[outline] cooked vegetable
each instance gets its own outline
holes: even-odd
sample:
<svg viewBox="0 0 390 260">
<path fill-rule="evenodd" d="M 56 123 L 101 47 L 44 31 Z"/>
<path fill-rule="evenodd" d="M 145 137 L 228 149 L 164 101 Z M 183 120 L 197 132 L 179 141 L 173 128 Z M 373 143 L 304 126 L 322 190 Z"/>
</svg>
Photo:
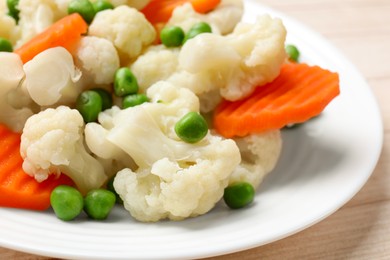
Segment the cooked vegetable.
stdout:
<svg viewBox="0 0 390 260">
<path fill-rule="evenodd" d="M 0 122 L 6 125 L 13 130 L 18 132 L 22 131 L 24 125 L 28 117 L 33 116 L 33 108 L 30 102 L 31 101 L 30 97 L 21 91 L 20 84 L 25 76 L 23 69 L 23 65 L 20 58 L 17 54 L 6 52 L 0 52 L 0 102 Z"/>
<path fill-rule="evenodd" d="M 241 157 L 241 161 L 238 167 L 236 167 L 229 180 L 229 184 L 232 184 L 240 182 L 246 182 L 251 184 L 256 190 L 259 186 L 265 176 L 273 170 L 277 163 L 282 149 L 282 139 L 280 131 L 279 129 L 274 131 L 269 131 L 258 134 L 250 134 L 244 137 L 236 138 L 233 139 L 236 143 L 240 151 Z"/>
<path fill-rule="evenodd" d="M 92 3 L 93 7 L 93 9 L 95 10 L 95 14 L 96 13 L 106 10 L 110 9 L 114 9 L 114 7 L 109 1 L 103 0 L 98 0 Z"/>
<path fill-rule="evenodd" d="M 236 183 L 229 186 L 224 190 L 224 194 L 223 198 L 225 202 L 230 208 L 235 209 L 243 208 L 253 202 L 255 194 L 255 190 L 251 184 L 244 182 L 240 182 L 242 183 Z"/>
<path fill-rule="evenodd" d="M 204 22 L 202 22 L 195 24 L 186 34 L 184 39 L 184 43 L 188 40 L 193 38 L 200 34 L 205 33 L 211 33 L 212 31 L 212 29 L 209 24 L 208 24 Z"/>
<path fill-rule="evenodd" d="M 241 99 L 253 92 L 256 87 L 263 85 L 273 80 L 279 75 L 280 67 L 284 62 L 286 57 L 284 46 L 286 31 L 280 19 L 272 18 L 269 15 L 259 16 L 254 24 L 240 22 L 231 34 L 224 36 L 208 33 L 201 34 L 184 44 L 179 55 L 179 73 L 171 77 L 176 81 L 173 83 L 189 88 L 198 95 L 205 94 L 218 90 L 223 98 L 233 101 Z"/>
<path fill-rule="evenodd" d="M 82 212 L 84 203 L 83 197 L 79 191 L 75 188 L 70 186 L 64 185 L 60 185 L 55 188 L 52 192 L 50 196 L 50 202 L 56 216 L 61 220 L 68 221 L 72 220 L 78 216 Z"/>
<path fill-rule="evenodd" d="M 114 9 L 114 7 L 109 1 L 103 0 L 98 0 L 94 2 L 92 2 L 95 13 L 109 9 Z"/>
<path fill-rule="evenodd" d="M 133 95 L 128 95 L 123 98 L 122 104 L 122 108 L 124 108 L 124 109 L 129 107 L 133 107 L 149 101 L 149 98 L 144 94 L 131 94 Z"/>
<path fill-rule="evenodd" d="M 140 92 L 146 92 L 147 88 L 148 88 L 155 83 L 161 80 L 164 80 L 168 78 L 178 70 L 178 64 L 179 66 L 178 58 L 180 50 L 179 48 L 166 48 L 162 45 L 158 45 L 149 47 L 144 53 L 140 55 L 134 63 L 130 67 L 131 71 L 133 72 L 137 79 L 140 88 Z"/>
<path fill-rule="evenodd" d="M 9 207 L 36 210 L 46 210 L 50 205 L 50 195 L 52 190 L 57 186 L 63 184 L 72 185 L 72 181 L 67 176 L 61 176 L 58 178 L 52 176 L 43 182 L 39 183 L 33 178 L 25 173 L 22 168 L 23 160 L 19 153 L 20 141 L 20 134 L 11 131 L 9 128 L 2 124 L 0 124 L 0 145 L 1 149 L 0 154 L 0 207 Z"/>
<path fill-rule="evenodd" d="M 102 189 L 96 189 L 88 192 L 84 199 L 84 210 L 90 218 L 98 220 L 102 220 L 106 219 L 114 206 L 116 201 L 116 197 L 114 193 L 108 190 Z"/>
<path fill-rule="evenodd" d="M 16 20 L 16 23 L 19 19 L 19 15 L 20 11 L 18 7 L 19 1 L 20 0 L 7 0 L 8 14 Z"/>
<path fill-rule="evenodd" d="M 106 39 L 93 36 L 83 36 L 77 45 L 75 53 L 74 52 L 75 63 L 81 71 L 83 75 L 81 79 L 80 78 L 82 84 L 85 88 L 89 88 L 94 85 L 101 86 L 113 84 L 115 72 L 120 68 L 120 61 L 118 53 L 112 42 Z"/>
<path fill-rule="evenodd" d="M 113 103 L 113 101 L 112 94 L 108 91 L 104 89 L 100 88 L 94 88 L 93 91 L 97 92 L 100 96 L 102 100 L 102 110 L 105 110 L 112 107 Z"/>
<path fill-rule="evenodd" d="M 154 28 L 146 19 L 144 15 L 135 9 L 125 5 L 121 5 L 112 10 L 106 10 L 97 14 L 90 25 L 88 32 L 88 36 L 94 36 L 106 39 L 112 42 L 112 43 L 117 49 L 122 64 L 127 64 L 141 54 L 143 50 L 154 42 L 156 38 L 156 32 Z"/>
<path fill-rule="evenodd" d="M 185 115 L 176 123 L 175 127 L 175 131 L 179 138 L 186 142 L 191 143 L 195 143 L 200 141 L 207 135 L 208 131 L 208 126 L 206 121 L 199 113 L 195 112 L 190 112 Z"/>
<path fill-rule="evenodd" d="M 82 74 L 80 72 L 75 66 L 72 56 L 64 47 L 55 47 L 43 51 L 28 62 L 24 64 L 24 69 L 26 76 L 23 88 L 24 87 L 34 102 L 41 106 L 64 105 L 72 105 L 82 89 L 77 84 Z"/>
<path fill-rule="evenodd" d="M 253 94 L 247 98 L 242 100 L 233 102 L 227 101 L 223 101 L 215 111 L 214 116 L 214 127 L 220 134 L 226 137 L 241 136 L 245 136 L 251 133 L 259 133 L 271 130 L 279 129 L 290 123 L 301 123 L 321 113 L 331 100 L 340 93 L 338 73 L 334 73 L 316 66 L 310 66 L 306 64 L 290 63 L 286 63 L 282 68 L 280 75 L 272 82 L 262 87 L 257 88 Z"/>
<path fill-rule="evenodd" d="M 115 190 L 113 183 L 116 176 L 115 174 L 113 177 L 111 177 L 107 183 L 107 190 L 108 190 L 115 194 L 116 198 L 116 203 L 121 204 L 123 204 L 123 200 L 121 199 L 119 195 Z"/>
<path fill-rule="evenodd" d="M 214 9 L 222 0 L 171 0 L 167 1 L 155 0 L 151 0 L 148 5 L 144 7 L 141 11 L 147 18 L 151 23 L 167 22 L 171 16 L 174 9 L 177 7 L 189 2 L 197 12 L 202 13 L 206 13 Z"/>
<path fill-rule="evenodd" d="M 68 9 L 68 14 L 71 14 L 76 13 L 80 14 L 83 18 L 88 24 L 91 23 L 95 15 L 95 11 L 94 7 L 90 1 L 88 0 L 72 0 L 69 2 Z"/>
<path fill-rule="evenodd" d="M 121 67 L 123 68 L 118 69 L 115 74 L 114 85 L 114 91 L 115 95 L 121 97 L 132 94 L 136 94 L 138 92 L 139 88 L 137 80 L 134 75 L 129 68 L 125 67 Z"/>
<path fill-rule="evenodd" d="M 224 35 L 231 33 L 236 25 L 240 22 L 243 14 L 243 0 L 222 0 L 217 7 L 210 12 L 202 13 L 197 12 L 190 3 L 186 3 L 180 6 L 176 7 L 169 20 L 166 24 L 168 26 L 177 26 L 182 27 L 184 31 L 188 31 L 194 24 L 201 22 L 206 22 L 211 26 L 213 33 Z"/>
<path fill-rule="evenodd" d="M 239 163 L 240 157 L 237 147 L 233 140 L 226 140 L 208 133 L 203 140 L 195 144 L 191 144 L 184 142 L 177 137 L 174 130 L 174 124 L 190 111 L 199 112 L 198 98 L 188 89 L 177 87 L 165 82 L 160 82 L 148 89 L 147 96 L 151 98 L 149 102 L 122 110 L 118 110 L 114 107 L 101 113 L 99 117 L 99 124 L 95 124 L 95 132 L 105 133 L 95 137 L 95 142 L 86 135 L 88 146 L 94 154 L 102 154 L 101 150 L 113 148 L 106 144 L 108 143 L 115 146 L 118 150 L 123 151 L 135 161 L 135 167 L 125 168 L 118 173 L 114 180 L 114 187 L 124 202 L 125 208 L 137 219 L 141 221 L 156 221 L 167 218 L 177 220 L 206 213 L 221 199 L 231 173 Z M 118 153 L 113 149 L 112 157 Z M 95 146 L 89 146 L 90 141 Z M 100 140 L 104 137 L 106 142 Z"/>
<path fill-rule="evenodd" d="M 21 139 L 21 145 L 20 152 L 24 160 L 23 169 L 30 175 L 40 182 L 46 179 L 51 175 L 65 174 L 72 179 L 81 193 L 84 194 L 93 189 L 101 187 L 108 179 L 104 172 L 104 168 L 99 161 L 89 154 L 84 145 L 83 131 L 84 125 L 83 119 L 79 112 L 75 109 L 63 106 L 60 106 L 55 109 L 50 108 L 32 116 L 26 122 Z"/>
<path fill-rule="evenodd" d="M 13 51 L 13 47 L 10 41 L 4 38 L 0 37 L 0 52 L 11 52 Z"/>
<path fill-rule="evenodd" d="M 92 90 L 88 90 L 81 93 L 78 97 L 76 101 L 76 109 L 79 111 L 83 118 L 85 123 L 96 121 L 100 112 L 102 111 L 103 105 L 103 101 L 101 95 L 97 92 Z"/>
<path fill-rule="evenodd" d="M 80 15 L 76 13 L 74 13 L 63 18 L 55 23 L 44 31 L 33 38 L 22 46 L 13 51 L 18 54 L 22 58 L 23 64 L 27 62 L 43 51 L 51 48 L 61 46 L 72 52 L 75 46 L 80 39 L 82 34 L 86 33 L 88 27 L 86 23 Z"/>
<path fill-rule="evenodd" d="M 165 27 L 161 30 L 160 35 L 161 42 L 167 47 L 177 47 L 182 45 L 185 34 L 182 28 L 181 28 L 177 26 L 168 26 L 170 27 Z"/>
<path fill-rule="evenodd" d="M 300 53 L 298 49 L 295 45 L 288 44 L 285 48 L 287 55 L 290 61 L 297 62 L 299 61 Z"/>
</svg>

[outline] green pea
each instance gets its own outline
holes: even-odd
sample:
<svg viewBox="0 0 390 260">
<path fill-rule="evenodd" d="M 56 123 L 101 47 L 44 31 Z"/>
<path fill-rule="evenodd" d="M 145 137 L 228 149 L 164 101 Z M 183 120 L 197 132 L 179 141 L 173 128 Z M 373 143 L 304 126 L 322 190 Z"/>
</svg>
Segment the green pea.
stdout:
<svg viewBox="0 0 390 260">
<path fill-rule="evenodd" d="M 234 184 L 225 188 L 223 198 L 225 202 L 230 208 L 235 209 L 243 208 L 253 202 L 255 194 L 255 190 L 253 186 L 250 184 L 246 182 L 241 182 Z"/>
<path fill-rule="evenodd" d="M 189 112 L 176 123 L 174 128 L 176 133 L 179 138 L 186 142 L 191 143 L 195 143 L 201 140 L 207 135 L 208 131 L 208 126 L 206 120 L 199 113 L 193 112 Z"/>
<path fill-rule="evenodd" d="M 193 38 L 198 35 L 202 33 L 211 33 L 212 31 L 212 29 L 208 23 L 203 22 L 199 22 L 192 27 L 190 29 L 185 36 L 184 41 L 184 43 L 188 40 Z"/>
<path fill-rule="evenodd" d="M 177 26 L 168 26 L 170 27 L 165 27 L 161 30 L 160 37 L 162 43 L 167 47 L 177 47 L 182 45 L 185 34 L 182 28 Z"/>
<path fill-rule="evenodd" d="M 102 110 L 105 110 L 112 107 L 113 103 L 113 99 L 111 93 L 108 91 L 104 89 L 100 88 L 93 88 L 95 89 L 91 89 L 96 92 L 101 96 L 102 100 Z"/>
<path fill-rule="evenodd" d="M 13 51 L 13 47 L 11 43 L 11 42 L 4 38 L 1 38 L 0 36 L 0 52 L 11 52 Z"/>
<path fill-rule="evenodd" d="M 69 221 L 74 219 L 80 214 L 83 209 L 83 197 L 79 191 L 75 188 L 70 186 L 64 185 L 60 185 L 55 188 L 52 192 L 50 196 L 50 202 L 56 216 L 60 219 L 65 221 Z"/>
<path fill-rule="evenodd" d="M 88 24 L 91 23 L 95 15 L 95 12 L 94 7 L 90 1 L 88 0 L 72 0 L 68 5 L 68 14 L 77 13 L 79 13 Z"/>
<path fill-rule="evenodd" d="M 285 50 L 289 59 L 294 62 L 298 62 L 300 55 L 300 53 L 297 47 L 293 45 L 290 44 L 285 46 Z"/>
<path fill-rule="evenodd" d="M 98 92 L 92 90 L 88 90 L 83 92 L 78 96 L 78 97 L 76 101 L 76 109 L 79 111 L 83 118 L 86 123 L 96 121 L 100 112 L 102 111 L 103 104 L 102 99 Z"/>
<path fill-rule="evenodd" d="M 8 15 L 12 17 L 18 22 L 19 19 L 19 15 L 20 11 L 18 7 L 19 1 L 20 0 L 7 0 Z"/>
<path fill-rule="evenodd" d="M 122 67 L 117 70 L 115 74 L 114 83 L 114 91 L 115 95 L 121 97 L 132 94 L 136 94 L 137 93 L 139 88 L 137 79 L 136 78 L 129 68 L 125 67 Z"/>
<path fill-rule="evenodd" d="M 96 189 L 88 192 L 84 199 L 84 210 L 90 218 L 98 220 L 102 220 L 106 219 L 114 206 L 116 201 L 116 197 L 114 193 L 108 190 L 102 189 Z"/>
<path fill-rule="evenodd" d="M 109 9 L 114 9 L 114 6 L 109 2 L 105 0 L 98 0 L 94 2 L 93 5 L 95 13 L 95 14 L 101 11 Z"/>
<path fill-rule="evenodd" d="M 144 94 L 131 94 L 133 95 L 128 95 L 123 98 L 122 105 L 123 109 L 130 107 L 133 107 L 149 101 L 149 98 Z"/>
<path fill-rule="evenodd" d="M 114 177 L 111 177 L 107 183 L 107 190 L 108 190 L 114 193 L 116 197 L 116 203 L 123 204 L 123 200 L 121 199 L 119 195 L 116 191 L 113 184 L 114 180 L 116 175 L 112 176 Z"/>
</svg>

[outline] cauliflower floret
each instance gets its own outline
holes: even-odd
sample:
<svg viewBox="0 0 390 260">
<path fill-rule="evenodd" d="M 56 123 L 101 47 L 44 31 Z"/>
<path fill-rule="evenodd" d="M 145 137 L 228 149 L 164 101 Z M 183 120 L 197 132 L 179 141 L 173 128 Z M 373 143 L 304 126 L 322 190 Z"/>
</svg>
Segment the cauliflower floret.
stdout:
<svg viewBox="0 0 390 260">
<path fill-rule="evenodd" d="M 280 68 L 285 59 L 284 45 L 286 32 L 281 20 L 266 15 L 258 18 L 255 24 L 239 23 L 232 34 L 224 36 L 216 34 L 204 33 L 186 42 L 178 53 L 176 49 L 168 49 L 161 46 L 151 47 L 133 63 L 131 67 L 139 82 L 143 91 L 159 80 L 166 80 L 175 85 L 190 89 L 201 99 L 201 111 L 205 113 L 212 111 L 221 99 L 221 96 L 232 101 L 240 99 L 252 93 L 255 88 L 271 81 L 279 74 Z M 178 8 L 190 8 L 185 5 Z"/>
<path fill-rule="evenodd" d="M 234 139 L 240 150 L 242 160 L 239 166 L 234 171 L 230 178 L 229 185 L 238 182 L 247 182 L 253 185 L 254 188 L 257 188 L 267 174 L 273 170 L 278 160 L 281 151 L 282 145 L 281 135 L 279 130 L 277 130 L 259 134 L 252 134 L 245 137 Z"/>
<path fill-rule="evenodd" d="M 131 60 L 141 54 L 142 50 L 153 42 L 156 36 L 156 32 L 153 26 L 146 20 L 145 16 L 134 8 L 126 6 L 119 6 L 112 10 L 106 10 L 97 14 L 94 19 L 89 28 L 88 35 L 104 38 L 112 42 L 118 51 L 122 64 L 126 64 Z"/>
<path fill-rule="evenodd" d="M 179 57 L 179 68 L 188 72 L 202 76 L 214 78 L 214 86 L 219 88 L 222 96 L 226 99 L 234 101 L 242 98 L 252 93 L 255 88 L 271 81 L 279 74 L 281 64 L 285 61 L 285 55 L 284 44 L 286 35 L 286 31 L 280 19 L 274 19 L 267 15 L 258 18 L 256 24 L 239 23 L 236 27 L 233 33 L 226 36 L 222 36 L 213 34 L 202 34 L 186 42 L 181 51 Z M 207 92 L 208 88 L 200 93 L 196 91 L 196 94 Z"/>
<path fill-rule="evenodd" d="M 148 113 L 148 106 L 137 106 L 131 110 L 125 110 L 121 122 L 124 117 L 129 118 L 126 127 L 120 126 L 114 127 L 109 134 L 109 140 L 119 146 L 131 156 L 139 167 L 135 172 L 129 169 L 120 171 L 114 181 L 115 189 L 124 201 L 125 208 L 130 212 L 132 216 L 141 221 L 156 221 L 167 218 L 174 220 L 178 220 L 203 214 L 209 211 L 222 197 L 224 189 L 227 185 L 231 173 L 241 160 L 238 149 L 233 140 L 227 140 L 208 134 L 205 139 L 194 145 L 170 138 L 163 133 L 154 119 L 152 114 Z M 126 143 L 122 142 L 125 135 L 134 137 Z"/>
<path fill-rule="evenodd" d="M 5 7 L 0 7 L 0 37 L 7 39 L 14 45 L 16 42 L 19 36 L 19 29 L 16 24 L 16 22 L 13 18 L 6 14 L 6 12 Z"/>
<path fill-rule="evenodd" d="M 48 178 L 48 174 L 59 174 L 63 173 L 69 176 L 75 183 L 80 191 L 84 193 L 92 189 L 101 187 L 107 179 L 102 166 L 97 160 L 88 153 L 84 146 L 84 140 L 83 136 L 84 122 L 82 117 L 78 111 L 65 106 L 61 106 L 55 109 L 50 108 L 32 116 L 28 119 L 22 132 L 20 150 L 23 160 L 23 170 L 40 182 Z"/>
<path fill-rule="evenodd" d="M 179 48 L 166 48 L 162 45 L 148 47 L 143 54 L 139 56 L 135 62 L 130 66 L 130 68 L 136 77 L 140 88 L 141 92 L 146 92 L 146 89 L 158 81 L 167 79 L 170 75 L 176 72 L 178 68 L 178 62 Z"/>
<path fill-rule="evenodd" d="M 119 172 L 114 180 L 114 187 L 124 202 L 124 206 L 131 214 L 136 219 L 142 221 L 156 221 L 163 219 L 179 220 L 204 214 L 211 210 L 222 197 L 230 175 L 232 170 L 236 167 L 240 160 L 238 149 L 232 140 L 223 140 L 218 137 L 214 137 L 208 136 L 208 142 L 201 148 L 199 148 L 199 156 L 180 161 L 174 160 L 165 157 L 155 162 L 150 169 L 141 169 L 134 172 L 129 169 L 125 169 Z"/>
<path fill-rule="evenodd" d="M 105 39 L 92 36 L 86 36 L 81 39 L 78 45 L 75 56 L 75 63 L 78 68 L 80 68 L 82 72 L 82 76 L 81 80 L 84 85 L 104 85 L 113 83 L 116 70 L 119 68 L 120 64 L 119 57 L 115 48 L 111 42 Z"/>
<path fill-rule="evenodd" d="M 19 17 L 20 17 L 18 25 L 19 25 L 21 32 L 21 37 L 17 43 L 18 47 L 26 42 L 36 35 L 40 33 L 51 25 L 60 18 L 65 15 L 59 8 L 55 0 L 20 0 L 19 2 L 20 12 Z"/>
<path fill-rule="evenodd" d="M 24 69 L 26 74 L 26 79 L 23 86 L 34 101 L 41 106 L 49 106 L 61 104 L 72 104 L 82 90 L 76 83 L 78 82 L 81 76 L 81 72 L 75 67 L 72 56 L 64 47 L 55 47 L 44 51 L 35 56 L 35 57 L 24 65 Z"/>
<path fill-rule="evenodd" d="M 104 168 L 106 173 L 109 178 L 113 176 L 120 170 L 126 168 L 135 169 L 137 168 L 134 162 L 131 157 L 118 147 L 109 141 L 108 142 L 107 136 L 110 131 L 106 129 L 110 129 L 114 127 L 113 118 L 122 110 L 118 107 L 114 106 L 110 109 L 108 109 L 103 112 L 99 114 L 99 124 L 94 122 L 86 124 L 85 129 L 85 140 L 86 144 L 91 152 L 96 155 L 97 158 Z"/>
<path fill-rule="evenodd" d="M 1 101 L 0 104 L 0 122 L 4 123 L 13 130 L 19 132 L 21 131 L 28 117 L 30 117 L 33 113 L 32 109 L 28 106 L 30 99 L 20 92 L 20 85 L 25 76 L 23 69 L 23 65 L 19 55 L 12 53 L 4 52 L 0 52 L 0 92 Z M 20 104 L 17 107 L 16 103 Z"/>
<path fill-rule="evenodd" d="M 199 111 L 199 101 L 195 94 L 188 89 L 177 87 L 164 81 L 160 81 L 147 90 L 147 94 L 151 101 L 149 102 L 122 110 L 115 108 L 102 112 L 99 116 L 102 125 L 95 124 L 94 127 L 102 127 L 100 138 L 105 138 L 99 146 L 95 141 L 92 146 L 88 145 L 92 152 L 105 156 L 100 150 L 107 148 L 113 151 L 111 157 L 116 155 L 118 148 L 131 157 L 137 166 L 136 170 L 127 168 L 119 172 L 114 181 L 114 187 L 124 201 L 125 206 L 132 216 L 141 221 L 156 221 L 167 218 L 177 220 L 206 213 L 222 198 L 223 192 L 229 181 L 229 177 L 240 161 L 240 154 L 236 144 L 233 140 L 226 140 L 208 133 L 204 139 L 194 144 L 185 143 L 174 133 L 174 124 L 190 111 Z"/>
<path fill-rule="evenodd" d="M 186 3 L 174 9 L 172 15 L 167 24 L 169 26 L 173 25 L 180 26 L 185 31 L 187 31 L 195 24 L 202 21 L 207 23 L 211 26 L 213 33 L 218 34 L 225 34 L 230 33 L 241 19 L 243 14 L 243 5 L 241 0 L 224 0 L 212 11 L 206 14 L 201 14 L 195 11 L 193 7 L 190 3 Z"/>
<path fill-rule="evenodd" d="M 215 10 L 207 14 L 208 20 L 217 26 L 222 34 L 224 35 L 232 32 L 235 27 L 242 18 L 244 9 L 243 8 L 243 0 L 222 0 Z"/>
</svg>

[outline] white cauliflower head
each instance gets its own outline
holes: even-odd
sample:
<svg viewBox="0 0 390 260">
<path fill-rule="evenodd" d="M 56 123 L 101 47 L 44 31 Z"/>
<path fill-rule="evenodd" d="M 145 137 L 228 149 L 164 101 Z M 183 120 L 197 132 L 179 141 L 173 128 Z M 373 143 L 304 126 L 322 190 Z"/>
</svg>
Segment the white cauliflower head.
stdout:
<svg viewBox="0 0 390 260">
<path fill-rule="evenodd" d="M 115 108 L 102 112 L 99 116 L 100 127 L 103 128 L 100 137 L 106 139 L 97 146 L 97 141 L 90 146 L 91 151 L 106 157 L 100 150 L 106 148 L 112 151 L 112 156 L 118 153 L 117 149 L 123 151 L 131 158 L 137 166 L 136 170 L 127 168 L 119 172 L 114 182 L 114 187 L 124 201 L 126 209 L 137 219 L 141 221 L 155 221 L 166 218 L 177 220 L 206 213 L 219 201 L 228 182 L 229 177 L 240 161 L 240 154 L 234 140 L 225 140 L 209 133 L 200 141 L 194 144 L 190 144 L 183 141 L 177 136 L 174 130 L 175 123 L 190 111 L 199 111 L 199 101 L 195 94 L 186 88 L 177 87 L 169 83 L 161 81 L 149 88 L 147 92 L 150 102 L 122 110 Z M 96 123 L 95 127 L 99 127 Z"/>
<path fill-rule="evenodd" d="M 229 180 L 229 184 L 240 182 L 249 182 L 255 189 L 259 186 L 265 176 L 274 169 L 280 155 L 282 147 L 282 140 L 280 130 L 277 130 L 259 134 L 252 134 L 245 137 L 234 139 L 240 150 L 242 160 L 238 167 L 234 171 Z"/>
<path fill-rule="evenodd" d="M 220 4 L 212 11 L 207 14 L 207 19 L 218 27 L 222 35 L 224 35 L 232 32 L 235 27 L 240 21 L 243 15 L 244 10 L 243 5 L 243 0 L 222 0 Z"/>
<path fill-rule="evenodd" d="M 75 63 L 77 67 L 81 69 L 82 73 L 81 81 L 86 85 L 104 85 L 113 83 L 116 70 L 120 67 L 120 62 L 119 57 L 115 48 L 111 42 L 103 38 L 96 37 L 92 36 L 84 36 L 80 41 L 77 47 L 75 55 Z"/>
<path fill-rule="evenodd" d="M 40 53 L 24 65 L 24 69 L 26 74 L 26 79 L 24 83 L 24 86 L 31 97 L 39 106 L 49 106 L 61 104 L 72 104 L 82 90 L 76 83 L 78 82 L 81 76 L 79 69 L 75 67 L 72 56 L 64 47 L 54 47 L 46 50 Z"/>
<path fill-rule="evenodd" d="M 198 148 L 198 156 L 181 160 L 173 160 L 165 157 L 155 162 L 150 169 L 140 169 L 134 172 L 129 169 L 125 169 L 119 172 L 114 180 L 114 187 L 124 202 L 124 206 L 131 214 L 136 219 L 142 221 L 157 221 L 161 219 L 166 219 L 179 220 L 204 214 L 211 210 L 222 197 L 230 175 L 232 171 L 240 161 L 239 152 L 236 146 L 232 140 L 223 140 L 218 137 L 213 137 L 209 136 L 207 142 L 202 146 Z"/>
<path fill-rule="evenodd" d="M 156 46 L 152 46 L 146 49 L 144 53 L 137 58 L 135 62 L 131 64 L 130 68 L 136 77 L 140 88 L 141 92 L 146 92 L 146 89 L 155 83 L 161 80 L 165 80 L 178 70 L 178 64 L 179 48 L 166 48 L 162 45 L 158 45 Z"/>
<path fill-rule="evenodd" d="M 60 106 L 55 109 L 50 108 L 32 116 L 26 122 L 21 138 L 20 152 L 24 160 L 23 164 L 23 168 L 26 173 L 32 176 L 38 181 L 42 181 L 46 179 L 49 174 L 58 174 L 63 173 L 69 176 L 73 180 L 80 191 L 84 193 L 92 189 L 101 187 L 107 179 L 102 166 L 97 160 L 88 153 L 84 146 L 84 140 L 83 136 L 84 122 L 82 117 L 78 111 L 64 106 Z"/>
<path fill-rule="evenodd" d="M 95 36 L 107 39 L 107 40 L 111 41 L 118 51 L 122 63 L 126 64 L 126 63 L 140 55 L 143 49 L 150 45 L 155 40 L 156 32 L 153 26 L 146 20 L 145 16 L 136 9 L 123 5 L 124 6 L 119 6 L 112 10 L 106 10 L 98 13 L 90 25 L 88 34 L 91 36 Z"/>
<path fill-rule="evenodd" d="M 215 79 L 214 85 L 220 89 L 222 96 L 226 99 L 234 101 L 242 98 L 252 93 L 255 88 L 271 81 L 279 74 L 280 67 L 285 60 L 285 55 L 284 44 L 286 35 L 286 31 L 280 19 L 272 18 L 266 14 L 258 18 L 256 24 L 239 23 L 231 35 L 221 36 L 213 34 L 201 34 L 185 43 L 179 55 L 179 68 L 202 77 L 211 77 Z"/>
<path fill-rule="evenodd" d="M 0 98 L 1 96 L 0 105 L 0 122 L 4 123 L 13 130 L 19 132 L 22 130 L 25 122 L 33 113 L 32 109 L 29 105 L 30 98 L 22 92 L 20 86 L 25 76 L 23 69 L 23 65 L 19 55 L 12 53 L 4 52 L 0 52 Z M 16 102 L 21 105 L 16 106 Z M 26 100 L 25 104 L 21 104 Z"/>
</svg>

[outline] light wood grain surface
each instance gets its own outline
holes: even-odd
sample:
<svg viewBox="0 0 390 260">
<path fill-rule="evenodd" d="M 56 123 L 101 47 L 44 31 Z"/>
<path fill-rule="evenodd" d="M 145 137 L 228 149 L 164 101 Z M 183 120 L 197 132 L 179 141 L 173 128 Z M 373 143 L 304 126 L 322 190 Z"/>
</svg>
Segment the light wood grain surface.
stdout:
<svg viewBox="0 0 390 260">
<path fill-rule="evenodd" d="M 299 233 L 279 241 L 263 246 L 249 250 L 219 257 L 209 258 L 214 260 L 225 259 L 367 259 L 390 259 L 390 138 L 389 134 L 390 122 L 390 0 L 262 0 L 261 2 L 299 20 L 314 30 L 320 33 L 344 53 L 347 58 L 353 62 L 367 80 L 378 100 L 384 122 L 384 145 L 379 162 L 372 176 L 364 187 L 353 199 L 331 216 L 319 223 Z M 0 259 L 43 260 L 48 258 L 18 252 L 0 247 Z"/>
</svg>

